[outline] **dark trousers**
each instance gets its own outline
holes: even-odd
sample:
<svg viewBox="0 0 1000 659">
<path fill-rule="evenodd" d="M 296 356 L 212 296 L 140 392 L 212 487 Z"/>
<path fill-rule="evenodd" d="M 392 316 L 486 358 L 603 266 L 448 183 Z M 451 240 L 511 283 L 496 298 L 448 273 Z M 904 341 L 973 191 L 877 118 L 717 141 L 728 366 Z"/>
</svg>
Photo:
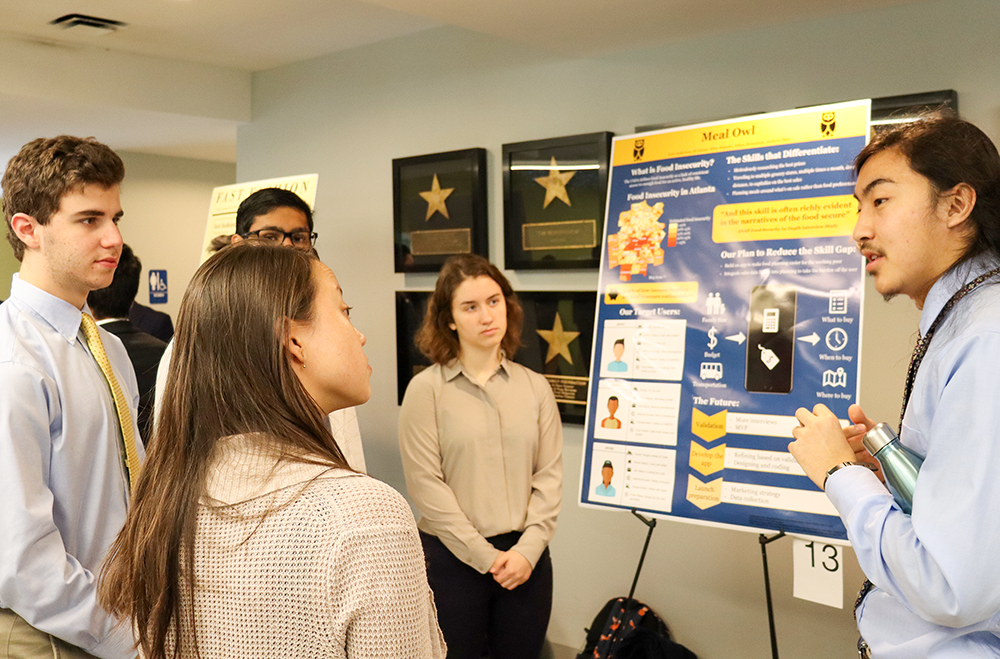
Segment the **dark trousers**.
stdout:
<svg viewBox="0 0 1000 659">
<path fill-rule="evenodd" d="M 552 606 L 552 567 L 548 548 L 541 555 L 528 581 L 511 591 L 502 588 L 489 573 L 481 574 L 455 557 L 437 537 L 421 532 L 421 538 L 428 566 L 428 581 L 434 593 L 439 622 L 448 648 L 448 659 L 481 659 L 487 656 L 493 659 L 537 659 L 543 646 Z M 499 550 L 506 551 L 515 545 L 521 533 L 516 532 L 488 538 L 489 542 Z"/>
</svg>

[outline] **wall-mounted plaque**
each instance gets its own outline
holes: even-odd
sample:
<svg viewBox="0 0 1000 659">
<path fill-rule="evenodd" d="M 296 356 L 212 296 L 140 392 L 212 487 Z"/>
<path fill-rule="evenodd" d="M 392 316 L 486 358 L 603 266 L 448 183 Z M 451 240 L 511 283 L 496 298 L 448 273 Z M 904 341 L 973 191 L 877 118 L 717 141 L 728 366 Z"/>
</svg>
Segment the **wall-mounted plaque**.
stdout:
<svg viewBox="0 0 1000 659">
<path fill-rule="evenodd" d="M 431 292 L 405 291 L 397 291 L 395 295 L 396 301 L 397 380 L 398 403 L 401 405 L 406 388 L 413 377 L 432 364 L 415 346 L 414 338 L 424 319 Z"/>
<path fill-rule="evenodd" d="M 513 360 L 545 376 L 553 390 L 563 422 L 583 424 L 588 394 L 596 293 L 592 292 L 517 292 L 518 297 L 524 309 L 524 321 L 521 346 Z M 398 400 L 400 404 L 410 379 L 431 364 L 414 345 L 414 336 L 422 323 L 431 292 L 396 292 Z"/>
<path fill-rule="evenodd" d="M 472 253 L 488 257 L 486 178 L 486 150 L 481 148 L 463 150 L 397 159 L 393 160 L 395 272 L 437 272 L 450 255 Z"/>
<path fill-rule="evenodd" d="M 505 267 L 509 269 L 542 269 L 595 268 L 599 266 L 608 176 L 608 157 L 612 132 L 590 134 L 509 144 L 503 145 Z"/>
<path fill-rule="evenodd" d="M 589 390 L 591 355 L 595 318 L 596 292 L 550 292 L 518 291 L 517 295 L 524 309 L 524 324 L 522 334 L 521 346 L 514 360 L 544 375 L 554 392 L 562 420 L 569 423 L 583 424 Z"/>
<path fill-rule="evenodd" d="M 958 116 L 958 93 L 954 90 L 939 90 L 941 91 L 918 93 L 887 97 L 873 98 L 871 108 L 871 122 L 873 135 L 887 126 L 908 122 L 929 114 L 939 114 L 947 116 Z"/>
</svg>

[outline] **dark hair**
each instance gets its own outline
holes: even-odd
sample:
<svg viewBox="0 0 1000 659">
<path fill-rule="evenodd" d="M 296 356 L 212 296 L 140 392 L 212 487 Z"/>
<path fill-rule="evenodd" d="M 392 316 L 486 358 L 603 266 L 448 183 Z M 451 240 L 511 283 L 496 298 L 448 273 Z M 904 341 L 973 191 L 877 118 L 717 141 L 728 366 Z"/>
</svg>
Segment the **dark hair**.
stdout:
<svg viewBox="0 0 1000 659">
<path fill-rule="evenodd" d="M 855 161 L 855 175 L 859 174 L 865 163 L 874 155 L 884 150 L 896 150 L 907 158 L 912 169 L 927 179 L 937 194 L 950 190 L 960 183 L 966 183 L 976 191 L 976 201 L 968 219 L 975 232 L 965 252 L 955 265 L 987 252 L 1000 258 L 1000 156 L 994 143 L 975 125 L 952 116 L 931 116 L 878 133 L 858 155 Z"/>
<path fill-rule="evenodd" d="M 619 398 L 616 396 L 610 396 L 608 399 L 609 403 L 611 400 L 618 401 L 619 401 Z"/>
<path fill-rule="evenodd" d="M 129 245 L 124 243 L 111 284 L 107 288 L 93 290 L 88 294 L 87 301 L 96 319 L 113 318 L 128 318 L 130 309 L 138 291 L 142 267 L 141 261 L 133 252 Z"/>
<path fill-rule="evenodd" d="M 211 255 L 232 244 L 232 235 L 223 234 L 217 236 L 211 240 L 207 249 L 207 250 Z"/>
<path fill-rule="evenodd" d="M 612 468 L 613 470 L 613 464 L 611 460 L 606 460 L 602 468 L 602 470 L 605 468 Z"/>
<path fill-rule="evenodd" d="M 623 346 L 625 342 L 623 338 L 619 338 L 614 341 L 614 345 L 619 345 L 619 344 Z"/>
<path fill-rule="evenodd" d="M 460 355 L 460 345 L 456 330 L 448 327 L 453 322 L 452 305 L 455 292 L 464 280 L 484 276 L 493 279 L 500 287 L 505 299 L 507 316 L 507 329 L 500 346 L 508 358 L 512 358 L 519 347 L 523 320 L 523 310 L 509 282 L 499 269 L 483 257 L 472 254 L 464 254 L 449 258 L 440 271 L 435 290 L 429 302 L 424 321 L 415 338 L 416 347 L 434 363 L 447 364 Z"/>
<path fill-rule="evenodd" d="M 271 187 L 262 189 L 255 192 L 242 201 L 238 208 L 236 218 L 236 234 L 245 237 L 257 217 L 269 213 L 278 208 L 287 207 L 299 210 L 305 215 L 309 230 L 312 231 L 314 226 L 312 210 L 306 202 L 295 193 L 284 189 Z"/>
<path fill-rule="evenodd" d="M 220 437 L 253 434 L 279 457 L 349 469 L 327 425 L 325 415 L 295 375 L 284 339 L 288 319 L 309 322 L 313 313 L 317 259 L 305 251 L 245 241 L 212 255 L 196 272 L 182 300 L 162 406 L 125 523 L 106 558 L 99 586 L 99 600 L 106 609 L 134 624 L 143 657 L 165 659 L 169 647 L 175 656 L 182 656 L 180 624 L 196 629 L 193 607 L 195 523 L 199 498 L 204 492 L 208 470 Z"/>
<path fill-rule="evenodd" d="M 9 161 L 2 181 L 4 214 L 7 227 L 7 238 L 18 261 L 23 259 L 25 247 L 12 228 L 11 221 L 15 214 L 21 213 L 31 216 L 41 225 L 46 225 L 52 215 L 59 210 L 62 197 L 68 193 L 78 191 L 88 184 L 95 184 L 107 189 L 121 183 L 124 177 L 124 166 L 119 156 L 107 146 L 93 139 L 62 135 L 54 138 L 39 138 L 23 146 L 19 153 Z"/>
</svg>

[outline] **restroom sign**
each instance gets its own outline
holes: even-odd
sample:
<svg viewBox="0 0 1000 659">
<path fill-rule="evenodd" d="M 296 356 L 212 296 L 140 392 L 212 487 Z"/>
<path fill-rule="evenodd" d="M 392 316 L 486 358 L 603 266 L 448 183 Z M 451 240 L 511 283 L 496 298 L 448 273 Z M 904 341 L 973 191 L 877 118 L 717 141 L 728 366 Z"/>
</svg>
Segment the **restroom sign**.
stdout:
<svg viewBox="0 0 1000 659">
<path fill-rule="evenodd" d="M 151 270 L 149 273 L 149 302 L 152 304 L 166 304 L 168 300 L 167 270 Z"/>
</svg>

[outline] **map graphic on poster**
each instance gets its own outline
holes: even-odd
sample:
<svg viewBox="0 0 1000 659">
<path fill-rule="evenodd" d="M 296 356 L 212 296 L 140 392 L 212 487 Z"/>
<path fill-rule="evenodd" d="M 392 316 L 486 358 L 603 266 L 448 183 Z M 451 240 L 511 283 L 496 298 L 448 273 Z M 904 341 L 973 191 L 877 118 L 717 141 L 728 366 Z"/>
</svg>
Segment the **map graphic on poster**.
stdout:
<svg viewBox="0 0 1000 659">
<path fill-rule="evenodd" d="M 830 501 L 805 475 L 787 450 L 797 408 L 823 403 L 845 421 L 849 405 L 857 400 L 864 281 L 863 261 L 850 238 L 858 207 L 853 195 L 853 160 L 867 140 L 871 102 L 858 101 L 621 137 L 614 139 L 581 480 L 580 502 L 583 506 L 633 508 L 683 521 L 759 531 L 780 531 L 845 541 L 846 532 Z"/>
</svg>

